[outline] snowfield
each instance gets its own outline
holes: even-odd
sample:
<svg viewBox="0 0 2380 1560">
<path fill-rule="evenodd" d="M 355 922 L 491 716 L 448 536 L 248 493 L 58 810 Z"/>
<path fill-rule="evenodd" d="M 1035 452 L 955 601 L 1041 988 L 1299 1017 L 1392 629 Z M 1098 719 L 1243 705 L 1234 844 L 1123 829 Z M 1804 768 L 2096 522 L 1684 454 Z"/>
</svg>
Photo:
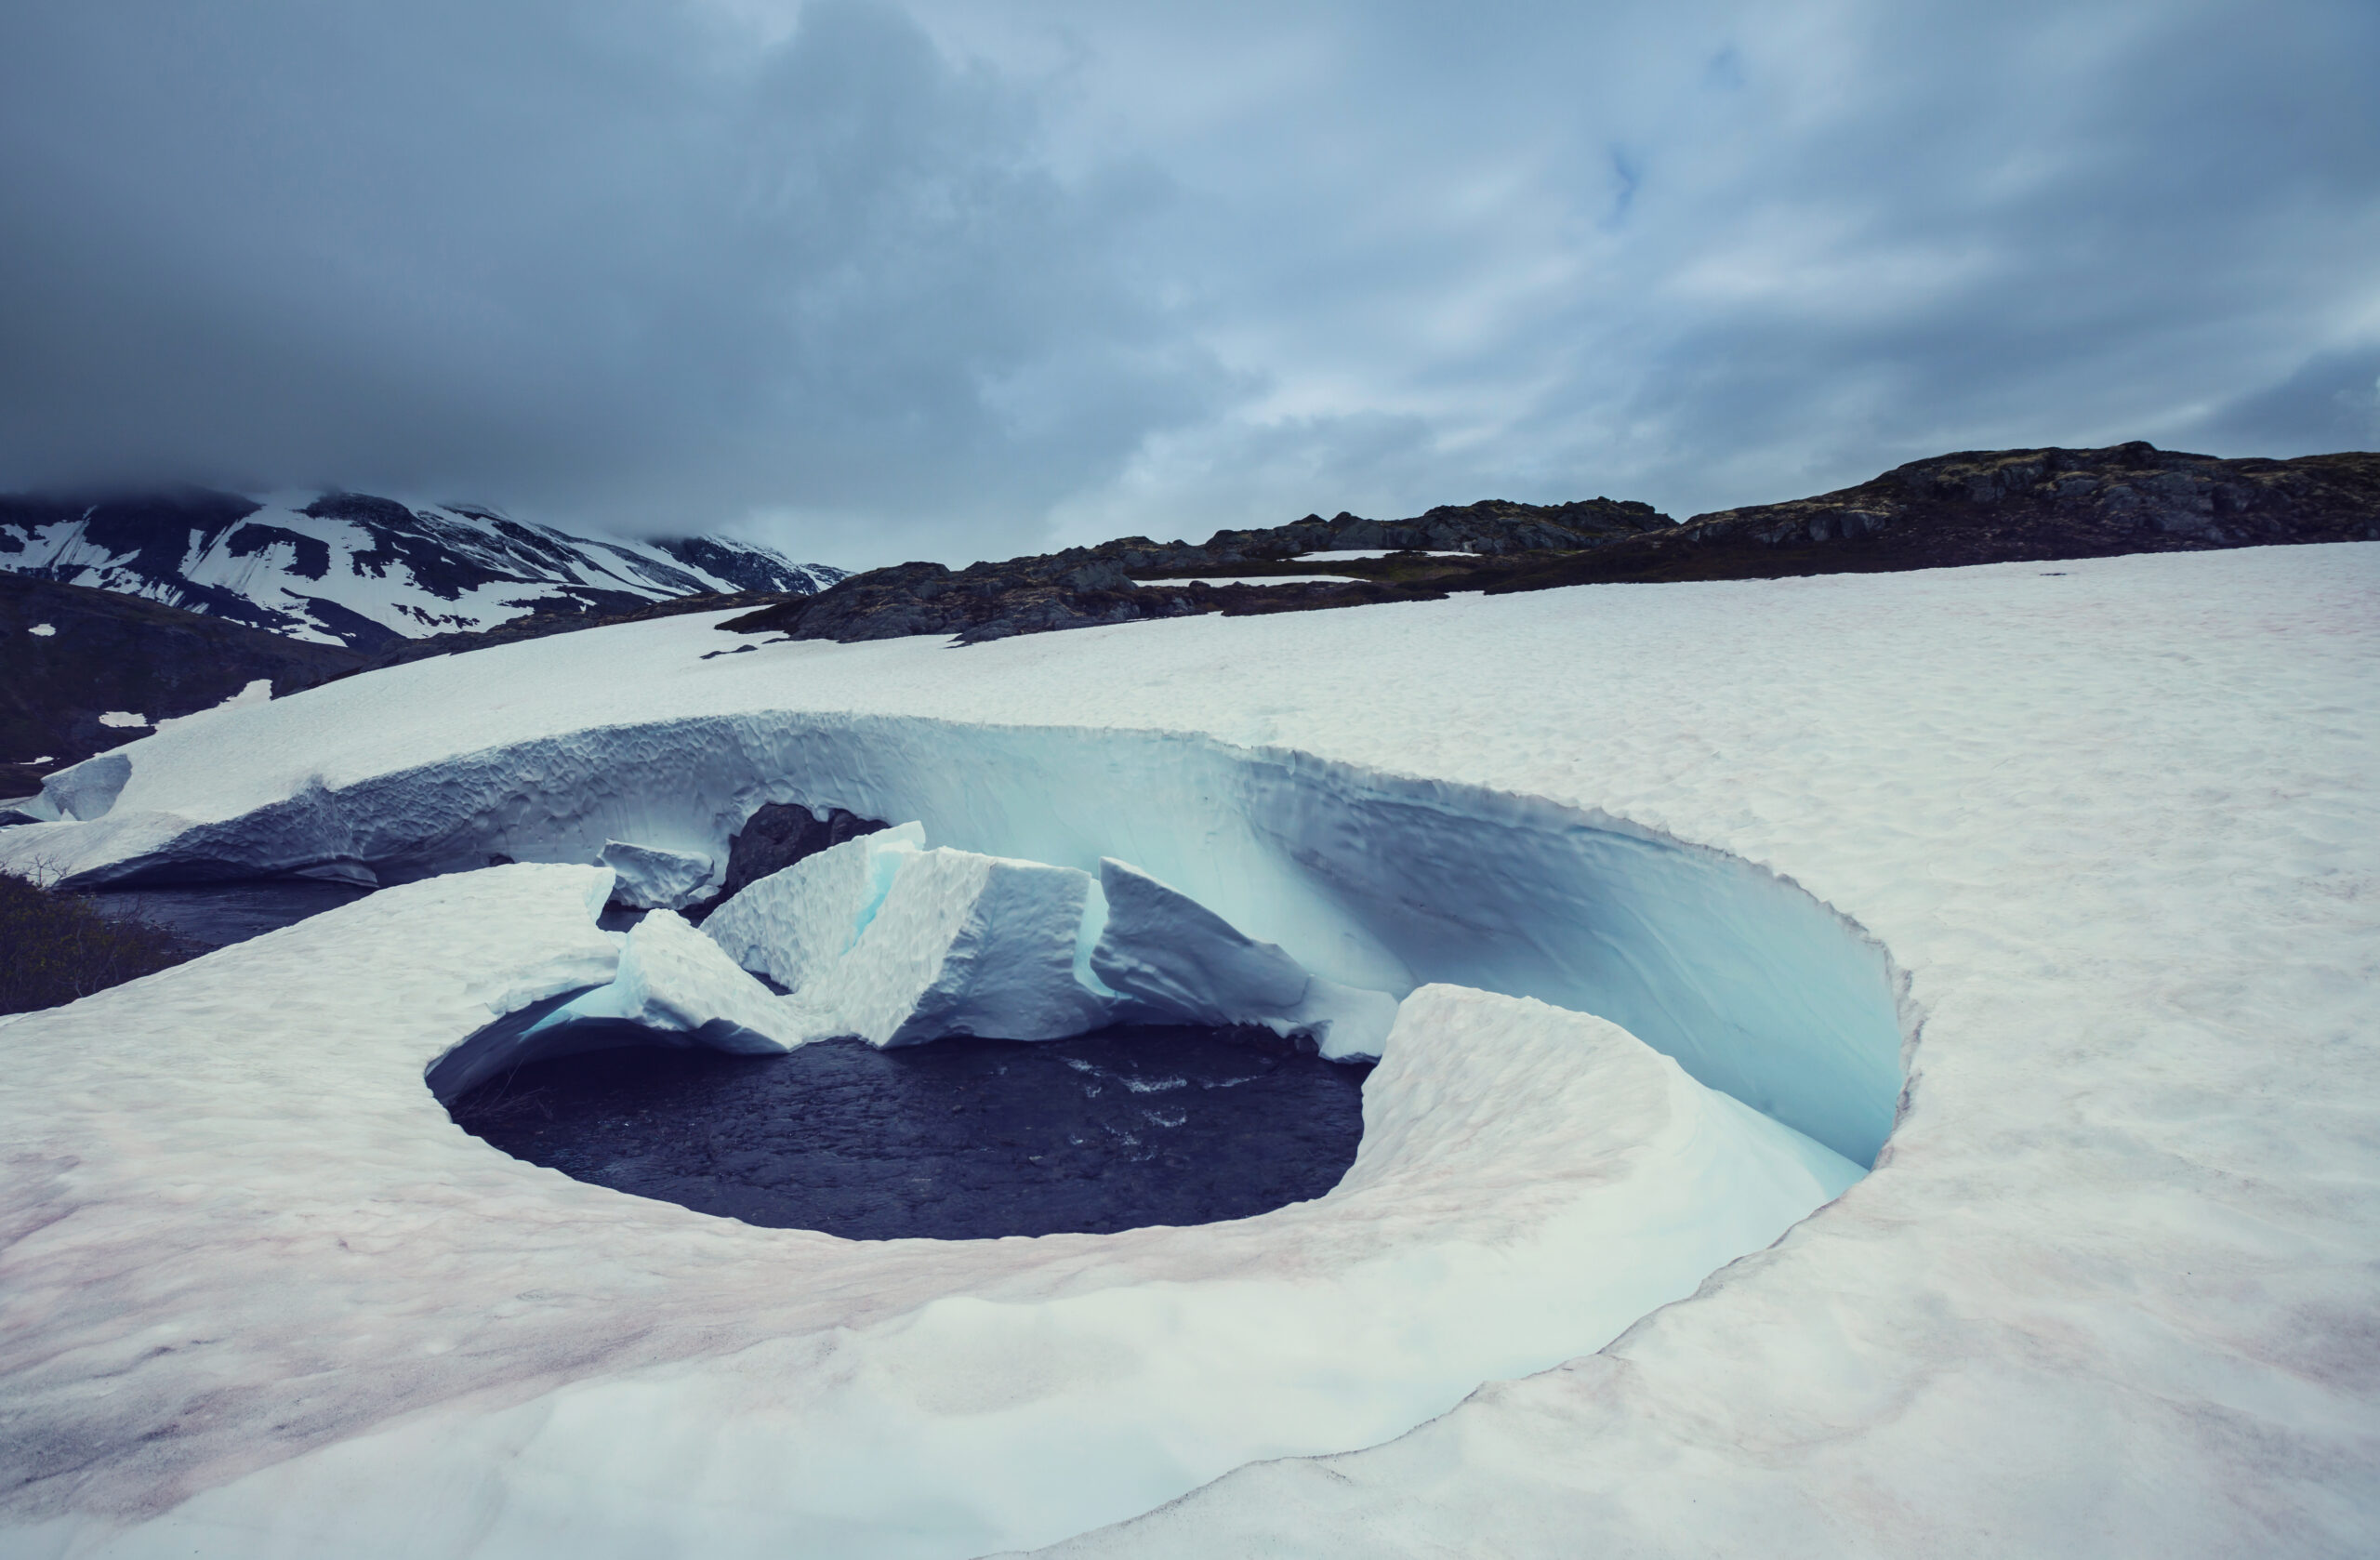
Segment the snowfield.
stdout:
<svg viewBox="0 0 2380 1560">
<path fill-rule="evenodd" d="M 90 999 L 8 1023 L 0 1344 L 8 1555 L 964 1554 L 1054 1543 L 1068 1553 L 2358 1554 L 2380 1527 L 2380 1079 L 2373 1000 L 2380 950 L 2380 545 L 2351 544 L 1764 582 L 1578 589 L 1257 618 L 1173 620 L 949 649 L 936 641 L 734 646 L 705 618 L 661 619 L 422 663 L 192 719 L 68 773 L 46 795 L 59 821 L 0 830 L 0 864 L 104 880 L 294 869 L 372 872 L 390 892 Z M 921 821 L 928 844 L 1091 871 L 1119 857 L 1333 983 L 1404 999 L 1367 1092 L 1358 1163 L 1330 1196 L 1223 1225 L 995 1241 L 857 1243 L 706 1218 L 512 1161 L 451 1127 L 423 1072 L 493 1018 L 615 976 L 621 946 L 594 927 L 608 845 L 723 861 L 726 835 L 769 799 Z M 662 921 L 643 1000 L 711 957 Z"/>
</svg>

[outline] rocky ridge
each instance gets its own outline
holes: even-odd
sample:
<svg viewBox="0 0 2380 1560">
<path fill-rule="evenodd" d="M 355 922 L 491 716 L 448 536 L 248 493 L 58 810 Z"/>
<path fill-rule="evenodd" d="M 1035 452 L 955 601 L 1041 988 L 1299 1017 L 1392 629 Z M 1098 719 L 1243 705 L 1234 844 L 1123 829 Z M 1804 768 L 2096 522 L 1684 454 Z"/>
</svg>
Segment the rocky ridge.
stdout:
<svg viewBox="0 0 2380 1560">
<path fill-rule="evenodd" d="M 943 632 L 966 644 L 1033 632 L 1210 613 L 1236 615 L 1429 599 L 1458 591 L 1513 592 L 1583 583 L 1774 577 L 2273 544 L 2380 539 L 2380 455 L 2351 453 L 2289 459 L 2223 459 L 2133 443 L 2103 448 L 1964 452 L 1910 463 L 1861 484 L 1812 497 L 1704 514 L 1677 524 L 1645 505 L 1602 499 L 1552 507 L 1489 501 L 1392 522 L 1314 516 L 1273 530 L 1220 532 L 1202 546 L 1132 538 L 959 570 L 915 562 L 857 575 L 810 599 L 779 602 L 721 625 L 726 629 L 849 641 Z M 1355 577 L 1351 583 L 1208 586 L 1185 577 L 1226 568 L 1235 575 L 1299 575 L 1320 569 Z M 1391 557 L 1301 565 L 1293 560 L 1311 552 L 1388 549 Z"/>
<path fill-rule="evenodd" d="M 1218 531 L 1205 544 L 1165 543 L 1140 536 L 959 569 L 915 562 L 853 575 L 813 598 L 781 602 L 722 626 L 737 630 L 848 641 L 951 632 L 964 644 L 1041 631 L 1218 612 L 1234 615 L 1439 597 L 1446 592 L 1434 582 L 1411 578 L 1411 565 L 1379 566 L 1377 561 L 1329 564 L 1329 571 L 1370 575 L 1351 584 L 1206 585 L 1186 577 L 1221 569 L 1238 575 L 1311 573 L 1292 562 L 1306 553 L 1351 550 L 1449 551 L 1482 560 L 1591 549 L 1669 527 L 1673 521 L 1643 503 L 1599 498 L 1545 507 L 1494 500 L 1459 507 L 1443 506 L 1409 519 L 1380 522 L 1343 511 L 1329 521 L 1316 514 L 1275 529 Z"/>
<path fill-rule="evenodd" d="M 1910 463 L 1860 484 L 1806 498 L 1698 515 L 1673 529 L 1634 538 L 1590 556 L 1545 559 L 1484 588 L 1520 591 L 1574 583 L 1763 577 L 1826 573 L 1889 571 L 2004 562 L 2049 561 L 2143 552 L 2380 539 L 2380 455 L 2354 452 L 2286 459 L 2224 459 L 2133 443 L 2096 449 L 2052 448 L 1957 453 Z"/>
</svg>

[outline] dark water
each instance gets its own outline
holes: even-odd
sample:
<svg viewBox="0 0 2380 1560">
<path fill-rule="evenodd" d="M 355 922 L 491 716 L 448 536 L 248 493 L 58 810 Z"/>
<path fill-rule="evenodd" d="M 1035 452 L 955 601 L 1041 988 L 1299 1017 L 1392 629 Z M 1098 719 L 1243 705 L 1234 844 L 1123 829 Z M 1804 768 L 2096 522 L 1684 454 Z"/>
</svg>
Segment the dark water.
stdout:
<svg viewBox="0 0 2380 1560">
<path fill-rule="evenodd" d="M 350 885 L 298 879 L 274 879 L 168 886 L 98 892 L 89 894 L 90 902 L 104 913 L 120 918 L 139 918 L 160 925 L 188 941 L 211 949 L 246 940 L 360 899 L 373 891 Z"/>
<path fill-rule="evenodd" d="M 642 1047 L 536 1062 L 457 1098 L 451 1109 L 459 1125 L 505 1152 L 591 1183 L 762 1226 L 813 1228 L 853 1238 L 970 1238 L 1200 1223 L 1251 1215 L 1329 1192 L 1353 1161 L 1361 1131 L 1361 1087 L 1369 1068 L 1323 1062 L 1260 1031 L 1139 1026 L 1042 1044 L 957 1038 L 883 1052 L 856 1040 L 815 1043 L 781 1057 L 752 1058 Z"/>
</svg>

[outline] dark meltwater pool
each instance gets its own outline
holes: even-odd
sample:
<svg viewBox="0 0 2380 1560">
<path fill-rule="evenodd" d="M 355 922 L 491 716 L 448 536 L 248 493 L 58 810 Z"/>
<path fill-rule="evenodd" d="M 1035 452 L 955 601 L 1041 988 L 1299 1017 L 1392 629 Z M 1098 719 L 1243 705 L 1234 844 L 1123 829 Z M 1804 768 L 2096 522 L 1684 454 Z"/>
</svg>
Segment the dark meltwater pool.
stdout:
<svg viewBox="0 0 2380 1560">
<path fill-rule="evenodd" d="M 286 879 L 99 891 L 89 893 L 90 902 L 104 913 L 120 918 L 135 918 L 157 924 L 206 950 L 242 942 L 366 896 L 372 891 L 360 887 L 303 879 Z"/>
<path fill-rule="evenodd" d="M 505 1152 L 596 1184 L 765 1226 L 815 1229 L 852 1238 L 973 1238 L 1195 1224 L 1253 1215 L 1329 1192 L 1352 1163 L 1362 1130 L 1361 1087 L 1369 1070 L 1304 1055 L 1265 1031 L 1135 1026 L 1060 1041 L 1027 1043 L 958 1038 L 883 1052 L 856 1040 L 814 1043 L 784 1056 L 753 1058 L 642 1046 L 536 1062 L 456 1097 L 449 1106 L 458 1125 Z"/>
</svg>

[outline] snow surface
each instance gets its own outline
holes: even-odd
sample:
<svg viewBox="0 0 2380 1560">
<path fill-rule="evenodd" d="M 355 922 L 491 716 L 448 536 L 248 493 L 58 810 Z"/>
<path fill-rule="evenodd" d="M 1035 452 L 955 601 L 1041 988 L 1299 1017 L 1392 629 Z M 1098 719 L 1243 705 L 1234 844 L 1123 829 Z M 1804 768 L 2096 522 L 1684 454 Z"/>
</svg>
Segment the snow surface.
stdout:
<svg viewBox="0 0 2380 1560">
<path fill-rule="evenodd" d="M 1358 576 L 1329 574 L 1307 574 L 1293 575 L 1220 575 L 1136 580 L 1136 584 L 1149 586 L 1184 586 L 1195 584 L 1220 587 L 1237 585 L 1277 586 L 1358 582 Z"/>
<path fill-rule="evenodd" d="M 97 718 L 100 725 L 114 728 L 134 728 L 147 726 L 149 722 L 144 715 L 137 712 L 118 711 L 106 711 Z"/>
<path fill-rule="evenodd" d="M 8 1253 L 7 1304 L 44 1319 L 36 1350 L 56 1364 L 11 1375 L 19 1410 L 126 1446 L 53 1484 L 70 1501 L 9 1535 L 9 1553 L 416 1555 L 450 1553 L 960 1555 L 1051 1539 L 1146 1508 L 1251 1459 L 1373 1443 L 1452 1405 L 1481 1381 L 1538 1368 L 1603 1342 L 1730 1257 L 1757 1249 L 1858 1177 L 1858 1169 L 1715 1092 L 1606 1021 L 1472 990 L 1424 987 L 1367 1089 L 1365 1145 L 1339 1190 L 1253 1220 L 1101 1236 L 865 1243 L 747 1226 L 591 1187 L 495 1153 L 446 1123 L 419 1077 L 456 1025 L 588 979 L 614 947 L 588 919 L 610 885 L 597 869 L 513 866 L 406 886 L 7 1030 L 13 1056 L 57 1084 L 66 1118 L 39 1125 L 15 1092 L 0 1103 L 15 1143 L 117 1138 L 33 1183 L 48 1219 Z M 182 1017 L 133 1077 L 103 1039 L 161 1004 Z M 159 1519 L 114 1527 L 163 1487 L 193 1495 Z M 130 1431 L 180 1414 L 187 1434 L 143 1446 Z M 338 1046 L 289 1045 L 297 1025 L 337 1028 Z M 278 1045 L 224 1045 L 224 1034 L 284 1037 Z"/>
<path fill-rule="evenodd" d="M 169 717 L 156 722 L 156 729 L 161 731 L 170 729 L 187 722 L 204 719 L 219 710 L 269 702 L 272 695 L 272 681 L 269 677 L 253 680 L 215 706 L 179 717 Z"/>
<path fill-rule="evenodd" d="M 28 630 L 31 635 L 40 637 L 54 637 L 56 630 L 54 625 L 44 623 L 32 625 Z"/>
<path fill-rule="evenodd" d="M 1302 562 L 1329 562 L 1366 560 L 1377 560 L 1397 555 L 1399 551 L 1413 550 L 1429 557 L 1468 557 L 1474 555 L 1465 550 L 1384 549 L 1343 549 L 1309 552 L 1298 555 L 1293 561 Z"/>
<path fill-rule="evenodd" d="M 594 868 L 525 866 L 416 883 L 7 1029 L 10 1228 L 0 1280 L 12 1435 L 11 1553 L 968 1553 L 1151 1513 L 1067 1545 L 1076 1553 L 2357 1554 L 2380 1519 L 2380 1395 L 2368 1321 L 2380 1222 L 2380 1059 L 2371 1043 L 2379 921 L 2380 545 L 2353 544 L 1813 579 L 1577 589 L 1254 618 L 1174 620 L 984 644 L 783 642 L 708 662 L 706 619 L 669 619 L 399 668 L 154 735 L 67 773 L 46 823 L 0 833 L 0 859 L 102 877 L 355 858 L 395 880 L 506 854 L 583 863 L 609 838 L 713 851 L 761 800 L 800 800 L 924 820 L 939 842 L 1090 870 L 1111 854 L 1161 878 L 1326 978 L 1411 991 L 1368 1097 L 1363 1171 L 1398 1130 L 1384 1111 L 1405 1036 L 1513 1024 L 1513 1050 L 1475 1078 L 1440 1055 L 1426 1109 L 1493 1179 L 1387 1180 L 1233 1225 L 1025 1241 L 859 1245 L 707 1220 L 508 1161 L 445 1127 L 420 1068 L 494 1013 L 608 978 L 618 953 L 588 921 Z M 1572 1084 L 1561 1068 L 1592 1022 L 1428 981 L 1534 996 L 1618 1021 L 1701 1079 L 1863 1159 L 1891 1128 L 1874 1172 L 1818 1215 L 1618 1337 L 1499 1356 L 1507 1261 L 1594 1295 L 1622 1263 L 1552 1254 L 1576 1144 L 1668 1141 L 1671 1124 L 1599 1115 L 1647 1091 Z M 1435 1408 L 1395 1362 L 1438 1371 L 1443 1415 L 1372 1450 L 1253 1464 L 1152 1511 L 1234 1461 L 1381 1439 Z M 1707 1090 L 1688 1098 L 1712 1152 L 1753 1154 L 1758 1128 Z M 1621 1200 L 1685 1187 L 1672 1160 Z"/>
</svg>

